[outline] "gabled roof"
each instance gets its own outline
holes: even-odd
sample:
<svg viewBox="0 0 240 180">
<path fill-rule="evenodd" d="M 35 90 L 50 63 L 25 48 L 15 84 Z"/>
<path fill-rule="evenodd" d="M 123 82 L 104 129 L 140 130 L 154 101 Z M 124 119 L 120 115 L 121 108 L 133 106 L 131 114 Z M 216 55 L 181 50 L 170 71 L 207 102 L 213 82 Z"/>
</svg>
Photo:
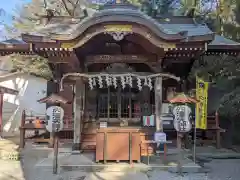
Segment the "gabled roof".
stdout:
<svg viewBox="0 0 240 180">
<path fill-rule="evenodd" d="M 1 41 L 0 44 L 25 44 L 27 43 L 23 41 L 21 37 L 16 37 L 18 38 L 13 38 L 5 40 L 6 41 Z"/>
<path fill-rule="evenodd" d="M 38 41 L 45 39 L 54 40 L 71 40 L 78 37 L 82 33 L 91 26 L 95 24 L 106 22 L 114 21 L 127 22 L 138 23 L 146 26 L 152 30 L 156 34 L 166 39 L 166 40 L 181 39 L 186 42 L 193 37 L 200 39 L 205 37 L 205 39 L 213 40 L 208 46 L 208 49 L 213 49 L 215 50 L 220 49 L 240 49 L 240 44 L 221 36 L 217 35 L 211 39 L 211 35 L 215 33 L 211 31 L 206 24 L 200 24 L 196 22 L 191 18 L 183 16 L 159 17 L 155 18 L 155 19 L 147 15 L 136 8 L 136 7 L 124 4 L 107 3 L 101 11 L 97 11 L 90 16 L 84 19 L 80 18 L 64 18 L 54 17 L 47 25 L 43 25 L 39 27 L 37 31 L 32 32 L 23 35 L 23 40 L 29 41 L 29 37 L 34 37 Z M 37 37 L 46 37 L 44 38 L 36 38 Z M 165 35 L 161 35 L 162 32 Z M 228 48 L 225 46 L 229 46 Z"/>
<path fill-rule="evenodd" d="M 179 30 L 173 29 L 177 26 L 171 25 L 168 27 L 166 22 L 166 25 L 161 24 L 158 20 L 153 18 L 149 16 L 137 9 L 131 6 L 121 5 L 115 5 L 114 8 L 110 8 L 107 6 L 102 10 L 98 11 L 91 16 L 87 17 L 83 19 L 80 18 L 76 19 L 71 19 L 73 18 L 66 19 L 55 17 L 46 25 L 41 26 L 37 31 L 28 33 L 23 35 L 23 40 L 29 41 L 30 37 L 47 37 L 43 39 L 62 40 L 72 40 L 76 38 L 86 31 L 89 28 L 94 25 L 112 22 L 127 23 L 125 22 L 138 24 L 146 27 L 152 31 L 156 35 L 165 40 L 170 41 L 174 41 L 178 40 L 187 41 L 189 40 L 191 36 L 195 36 L 199 34 L 192 33 L 185 28 Z M 214 34 L 212 31 L 205 30 L 205 33 L 202 33 L 201 36 L 205 36 L 210 38 L 209 40 L 214 39 L 210 36 Z M 207 28 L 203 25 L 198 25 L 194 24 L 197 33 L 197 28 L 201 28 L 203 29 Z"/>
<path fill-rule="evenodd" d="M 209 28 L 207 25 L 203 24 L 190 23 L 188 24 L 178 24 L 164 23 L 160 23 L 168 33 L 172 32 L 177 33 L 175 32 L 187 31 L 188 36 L 200 36 L 213 33 Z M 240 51 L 240 43 L 234 41 L 219 35 L 215 35 L 213 41 L 211 41 L 208 45 L 208 49 L 239 49 Z"/>
<path fill-rule="evenodd" d="M 211 49 L 213 50 L 217 49 L 230 50 L 238 50 L 239 52 L 240 48 L 240 43 L 234 41 L 226 38 L 222 36 L 218 35 L 217 36 L 216 34 L 214 39 L 208 46 L 211 51 Z"/>
<path fill-rule="evenodd" d="M 31 49 L 31 45 L 23 41 L 21 37 L 17 37 L 19 38 L 14 38 L 3 41 L 0 42 L 0 55 L 8 55 L 13 53 L 28 54 L 33 54 L 33 53 Z"/>
<path fill-rule="evenodd" d="M 83 19 L 83 18 L 57 17 L 53 17 L 48 24 L 39 26 L 37 30 L 22 35 L 22 40 L 18 38 L 0 42 L 0 50 L 3 54 L 7 54 L 9 52 L 20 52 L 25 53 L 29 52 L 33 53 L 31 45 L 22 41 L 33 43 L 40 42 L 45 42 L 58 43 L 59 41 L 69 41 L 75 39 L 85 32 L 92 26 L 97 24 L 113 22 L 132 23 L 136 23 L 144 26 L 148 28 L 157 36 L 167 41 L 174 41 L 185 42 L 200 41 L 209 43 L 208 46 L 208 50 L 214 51 L 223 50 L 227 50 L 240 51 L 240 43 L 235 42 L 224 37 L 217 35 L 209 29 L 207 25 L 198 23 L 194 19 L 184 16 L 170 16 L 153 18 L 140 11 L 135 7 L 124 3 L 120 4 L 111 3 L 107 3 L 102 10 L 96 12 Z"/>
</svg>

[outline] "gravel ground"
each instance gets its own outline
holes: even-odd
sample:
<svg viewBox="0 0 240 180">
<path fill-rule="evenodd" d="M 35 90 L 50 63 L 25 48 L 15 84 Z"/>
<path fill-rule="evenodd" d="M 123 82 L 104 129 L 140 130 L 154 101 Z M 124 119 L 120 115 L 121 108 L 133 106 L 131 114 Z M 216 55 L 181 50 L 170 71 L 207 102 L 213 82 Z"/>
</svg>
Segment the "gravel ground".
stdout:
<svg viewBox="0 0 240 180">
<path fill-rule="evenodd" d="M 161 180 L 159 179 L 168 180 L 239 180 L 240 178 L 240 160 L 213 160 L 212 162 L 207 164 L 207 166 L 211 168 L 211 172 L 207 174 L 205 173 L 201 173 L 185 174 L 182 176 L 164 171 L 156 171 L 148 172 L 147 175 L 149 180 Z M 56 175 L 52 175 L 52 171 L 51 170 L 47 170 L 43 171 L 39 169 L 35 174 L 35 179 L 25 179 L 28 180 L 44 180 L 48 179 L 55 180 L 124 180 L 129 179 L 127 174 L 117 175 L 109 175 L 112 174 L 108 172 L 102 173 L 101 177 L 97 178 L 94 174 L 94 178 L 92 178 L 94 173 L 77 172 L 77 171 L 63 173 L 63 174 Z M 138 173 L 139 178 L 136 179 L 140 180 L 143 179 L 145 180 L 146 178 Z"/>
<path fill-rule="evenodd" d="M 23 157 L 21 162 L 8 161 L 0 162 L 0 180 L 49 180 L 47 179 L 56 180 L 115 180 L 136 179 L 140 180 L 144 179 L 155 180 L 209 180 L 240 180 L 240 159 L 222 160 L 214 160 L 206 164 L 207 167 L 211 168 L 211 172 L 207 174 L 203 173 L 185 174 L 181 176 L 164 171 L 156 171 L 148 172 L 147 176 L 139 173 L 133 177 L 139 177 L 137 178 L 129 178 L 129 176 L 129 174 L 125 174 L 119 175 L 118 174 L 114 175 L 108 172 L 102 172 L 96 176 L 97 173 L 90 173 L 75 171 L 62 173 L 57 175 L 52 175 L 52 169 L 40 168 L 41 167 L 36 168 L 34 165 L 42 159 L 48 157 L 48 154 L 52 151 L 47 148 L 37 147 L 27 147 L 23 152 Z M 131 173 L 130 175 L 132 177 L 134 176 Z"/>
<path fill-rule="evenodd" d="M 208 174 L 208 177 L 212 180 L 239 180 L 240 178 L 240 159 L 227 159 L 223 160 L 214 160 L 207 164 L 206 165 L 210 167 L 212 171 Z"/>
<path fill-rule="evenodd" d="M 239 180 L 240 178 L 240 159 L 226 159 L 222 160 L 214 160 L 207 164 L 205 165 L 211 169 L 211 172 L 207 173 L 201 173 L 185 174 L 181 176 L 164 171 L 161 172 L 159 171 L 150 172 L 148 175 L 149 175 L 149 180 L 157 180 L 161 179 L 168 180 Z"/>
</svg>

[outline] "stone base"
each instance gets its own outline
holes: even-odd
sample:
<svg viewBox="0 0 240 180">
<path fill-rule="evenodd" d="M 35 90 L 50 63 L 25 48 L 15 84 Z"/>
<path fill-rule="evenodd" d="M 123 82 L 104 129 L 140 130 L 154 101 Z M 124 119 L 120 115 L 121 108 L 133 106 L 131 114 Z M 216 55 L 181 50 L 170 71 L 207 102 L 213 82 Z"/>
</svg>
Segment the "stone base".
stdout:
<svg viewBox="0 0 240 180">
<path fill-rule="evenodd" d="M 80 143 L 74 143 L 72 146 L 72 151 L 79 151 L 80 149 Z"/>
</svg>

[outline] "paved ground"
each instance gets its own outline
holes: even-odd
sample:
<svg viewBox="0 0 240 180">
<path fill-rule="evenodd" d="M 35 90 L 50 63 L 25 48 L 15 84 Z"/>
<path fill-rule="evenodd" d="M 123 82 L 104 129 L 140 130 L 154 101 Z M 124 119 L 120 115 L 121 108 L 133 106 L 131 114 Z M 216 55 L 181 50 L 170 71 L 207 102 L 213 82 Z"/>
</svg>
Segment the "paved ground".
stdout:
<svg viewBox="0 0 240 180">
<path fill-rule="evenodd" d="M 142 180 L 198 180 L 239 180 L 240 174 L 240 159 L 224 160 L 214 160 L 207 164 L 206 165 L 213 170 L 207 174 L 203 173 L 193 174 L 186 174 L 182 176 L 175 174 L 170 173 L 166 171 L 150 171 L 146 173 L 134 172 L 96 172 L 88 173 L 90 172 L 70 171 L 66 172 L 55 175 L 52 174 L 52 169 L 42 168 L 40 167 L 36 168 L 35 164 L 48 156 L 51 151 L 50 149 L 39 146 L 40 147 L 27 146 L 23 153 L 23 158 L 21 162 L 13 161 L 0 161 L 0 180 L 45 180 L 49 179 L 54 180 L 129 180 L 133 179 Z"/>
<path fill-rule="evenodd" d="M 208 177 L 212 180 L 239 180 L 240 178 L 240 159 L 234 159 L 230 160 L 224 159 L 226 160 L 214 160 L 208 164 L 207 164 L 212 170 L 208 175 Z"/>
</svg>

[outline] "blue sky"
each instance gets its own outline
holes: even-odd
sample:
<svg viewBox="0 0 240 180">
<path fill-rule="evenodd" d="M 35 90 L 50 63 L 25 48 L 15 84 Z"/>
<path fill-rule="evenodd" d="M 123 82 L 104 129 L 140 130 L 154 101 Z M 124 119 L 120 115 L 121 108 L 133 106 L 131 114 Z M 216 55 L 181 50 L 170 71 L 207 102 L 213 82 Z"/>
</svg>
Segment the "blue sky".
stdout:
<svg viewBox="0 0 240 180">
<path fill-rule="evenodd" d="M 5 2 L 0 4 L 0 9 L 3 9 L 4 11 L 4 13 L 1 13 L 0 18 L 0 22 L 5 22 L 3 23 L 7 24 L 11 25 L 12 20 L 12 16 L 13 16 L 15 12 L 15 8 L 20 6 L 24 4 L 33 1 L 31 0 L 0 0 Z M 5 34 L 3 29 L 3 25 L 0 24 L 0 40 L 2 40 Z"/>
<path fill-rule="evenodd" d="M 11 18 L 14 13 L 15 8 L 18 6 L 20 6 L 31 1 L 32 0 L 4 0 L 5 3 L 1 3 L 0 6 L 0 8 L 4 10 L 6 12 L 3 14 L 1 14 L 0 20 L 2 20 L 6 23 L 11 23 L 11 19 L 13 18 Z"/>
</svg>

